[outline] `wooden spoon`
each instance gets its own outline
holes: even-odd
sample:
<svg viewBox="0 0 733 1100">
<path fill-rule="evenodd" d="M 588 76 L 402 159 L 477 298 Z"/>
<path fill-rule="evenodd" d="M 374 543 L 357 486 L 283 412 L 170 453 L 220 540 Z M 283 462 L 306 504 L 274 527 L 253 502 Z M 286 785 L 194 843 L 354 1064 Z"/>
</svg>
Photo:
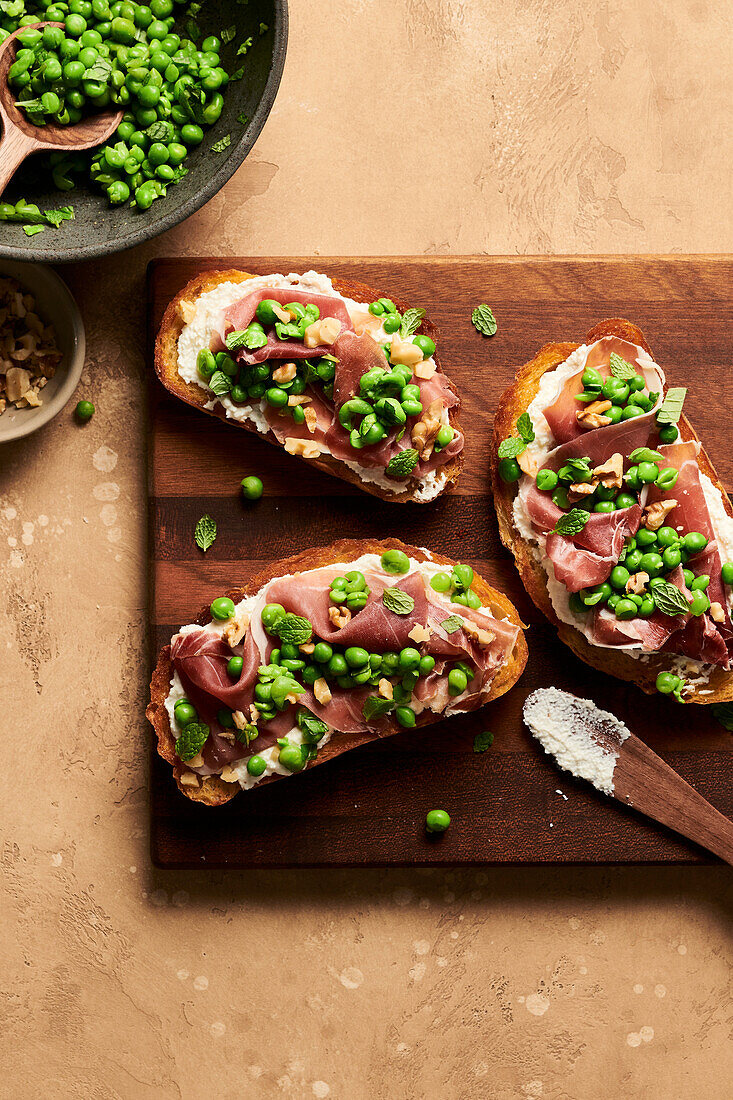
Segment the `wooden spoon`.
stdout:
<svg viewBox="0 0 733 1100">
<path fill-rule="evenodd" d="M 524 703 L 524 720 L 531 732 L 562 768 L 593 783 L 598 789 L 704 847 L 728 863 L 733 865 L 733 823 L 716 809 L 620 721 L 607 711 L 601 710 L 592 703 L 555 688 L 534 691 Z"/>
<path fill-rule="evenodd" d="M 65 126 L 50 124 L 40 127 L 33 125 L 22 111 L 15 104 L 16 95 L 8 84 L 8 71 L 16 57 L 16 39 L 18 34 L 31 28 L 23 27 L 7 38 L 0 46 L 0 119 L 3 125 L 3 133 L 0 142 L 0 196 L 18 167 L 30 155 L 37 152 L 76 151 L 91 148 L 102 143 L 114 133 L 122 118 L 122 110 L 106 110 L 90 115 L 74 125 Z M 63 27 L 63 23 L 45 23 L 32 24 L 34 29 L 41 29 L 47 25 Z"/>
</svg>

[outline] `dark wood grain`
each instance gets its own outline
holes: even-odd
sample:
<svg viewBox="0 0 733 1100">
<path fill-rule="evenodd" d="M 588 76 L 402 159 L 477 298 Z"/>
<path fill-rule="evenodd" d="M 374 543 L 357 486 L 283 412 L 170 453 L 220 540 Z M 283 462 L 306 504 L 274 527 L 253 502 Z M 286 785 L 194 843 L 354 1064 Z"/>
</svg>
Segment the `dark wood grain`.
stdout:
<svg viewBox="0 0 733 1100">
<path fill-rule="evenodd" d="M 166 303 L 193 275 L 208 268 L 236 266 L 255 272 L 303 270 L 313 267 L 389 291 L 427 309 L 444 334 L 439 349 L 444 367 L 462 391 L 467 465 L 457 490 L 428 506 L 397 506 L 365 495 L 234 426 L 225 425 L 173 400 L 151 376 L 149 457 L 151 638 L 154 651 L 220 591 L 253 575 L 264 563 L 346 535 L 396 536 L 468 561 L 512 598 L 529 629 L 530 660 L 525 674 L 510 694 L 474 715 L 441 723 L 419 737 L 407 733 L 347 754 L 322 769 L 243 795 L 219 811 L 190 804 L 174 787 L 168 766 L 154 759 L 151 790 L 152 852 L 158 866 L 279 866 L 491 862 L 696 862 L 708 858 L 703 851 L 555 770 L 521 725 L 521 705 L 531 689 L 552 684 L 588 697 L 617 714 L 679 773 L 725 814 L 733 812 L 733 738 L 701 707 L 681 707 L 594 672 L 572 656 L 525 595 L 509 557 L 499 544 L 487 476 L 492 409 L 516 369 L 548 341 L 579 339 L 604 316 L 625 316 L 639 324 L 671 380 L 691 387 L 686 408 L 727 486 L 733 477 L 728 390 L 733 262 L 722 258 L 529 259 L 341 258 L 160 259 L 150 266 L 149 310 L 151 342 Z M 204 559 L 193 543 L 193 524 L 206 511 L 217 519 L 220 535 Z M 490 341 L 477 335 L 470 321 L 471 308 L 482 301 L 492 304 L 500 329 Z M 422 831 L 425 812 L 436 805 L 449 809 L 455 825 L 436 843 Z M 254 506 L 239 499 L 238 483 L 247 472 L 262 475 L 267 495 Z M 485 727 L 495 731 L 495 745 L 483 755 L 472 753 L 473 736 Z"/>
</svg>

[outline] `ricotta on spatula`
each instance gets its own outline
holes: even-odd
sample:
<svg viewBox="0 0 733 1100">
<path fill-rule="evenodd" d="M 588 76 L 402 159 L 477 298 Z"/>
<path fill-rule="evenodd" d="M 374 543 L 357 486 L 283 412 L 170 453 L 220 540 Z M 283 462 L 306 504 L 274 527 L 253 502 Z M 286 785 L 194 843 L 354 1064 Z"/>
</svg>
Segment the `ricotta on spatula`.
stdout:
<svg viewBox="0 0 733 1100">
<path fill-rule="evenodd" d="M 593 701 L 580 698 L 556 688 L 537 689 L 526 699 L 523 710 L 525 724 L 547 753 L 553 757 L 560 768 L 590 782 L 601 792 L 610 795 L 614 792 L 613 774 L 622 744 L 631 735 L 626 725 L 611 713 L 597 707 Z"/>
</svg>

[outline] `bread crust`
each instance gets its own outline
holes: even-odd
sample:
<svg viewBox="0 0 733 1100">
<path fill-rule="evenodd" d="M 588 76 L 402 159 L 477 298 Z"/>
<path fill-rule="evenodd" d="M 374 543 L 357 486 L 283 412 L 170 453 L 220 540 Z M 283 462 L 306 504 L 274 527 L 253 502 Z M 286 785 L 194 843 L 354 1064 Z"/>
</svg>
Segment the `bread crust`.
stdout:
<svg viewBox="0 0 733 1100">
<path fill-rule="evenodd" d="M 194 301 L 223 282 L 244 282 L 258 276 L 236 269 L 204 271 L 195 277 L 174 297 L 165 310 L 156 339 L 154 354 L 154 366 L 157 376 L 168 391 L 188 404 L 257 435 L 282 449 L 283 445 L 272 432 L 262 433 L 253 423 L 228 418 L 222 405 L 217 401 L 212 410 L 204 407 L 213 396 L 195 383 L 185 382 L 178 374 L 178 339 L 184 326 L 179 307 L 181 301 Z M 420 501 L 417 496 L 422 485 L 420 478 L 409 477 L 402 492 L 389 492 L 379 485 L 362 479 L 341 460 L 330 455 L 306 460 L 312 465 L 384 500 L 399 503 L 430 503 L 457 482 L 463 467 L 464 455 L 462 451 L 440 468 L 446 478 L 439 493 L 429 501 Z M 332 284 L 339 293 L 356 301 L 367 302 L 390 296 L 401 313 L 410 306 L 407 302 L 358 282 L 333 278 Z M 438 328 L 426 317 L 417 331 L 426 334 L 438 344 Z M 460 404 L 448 410 L 449 423 L 452 427 L 460 429 Z M 459 398 L 454 382 L 446 377 L 450 390 Z M 437 351 L 433 357 L 439 372 L 443 373 Z"/>
<path fill-rule="evenodd" d="M 165 702 L 170 690 L 173 669 L 169 645 L 161 649 L 149 688 L 151 700 L 146 710 L 146 716 L 154 727 L 159 755 L 172 765 L 175 782 L 182 793 L 192 800 L 212 806 L 224 804 L 241 790 L 238 784 L 225 783 L 217 776 L 205 777 L 200 787 L 194 788 L 182 785 L 181 776 L 187 770 L 175 753 L 175 737 L 171 729 Z M 252 577 L 244 587 L 232 589 L 227 594 L 235 603 L 257 592 L 267 583 L 277 577 L 357 558 L 365 553 L 383 554 L 387 550 L 397 548 L 418 561 L 432 561 L 451 566 L 455 563 L 452 559 L 404 543 L 397 538 L 381 540 L 341 540 L 327 547 L 308 549 L 287 559 L 276 562 Z M 508 692 L 520 677 L 527 663 L 528 648 L 521 628 L 509 660 L 498 671 L 485 695 L 479 696 L 468 710 L 474 710 Z M 403 731 L 396 720 L 387 716 L 383 732 L 338 733 L 320 750 L 316 759 L 307 768 L 312 768 L 365 743 Z M 506 595 L 491 586 L 479 575 L 475 573 L 472 588 L 495 617 L 507 618 L 522 628 L 522 623 L 516 610 Z M 426 710 L 417 716 L 417 728 L 441 721 L 443 716 Z M 205 607 L 194 622 L 204 626 L 211 621 L 210 609 Z M 261 780 L 259 786 L 285 777 L 274 775 Z"/>
<path fill-rule="evenodd" d="M 516 372 L 515 381 L 502 395 L 496 412 L 491 460 L 491 473 L 495 506 L 502 543 L 513 555 L 524 586 L 534 603 L 555 626 L 562 641 L 585 663 L 598 670 L 636 684 L 647 694 L 656 694 L 655 682 L 659 672 L 669 669 L 670 654 L 652 654 L 643 662 L 615 649 L 593 646 L 582 633 L 559 619 L 551 603 L 544 568 L 533 556 L 531 545 L 520 534 L 513 524 L 513 505 L 517 485 L 503 482 L 498 473 L 498 446 L 503 439 L 512 434 L 518 417 L 528 408 L 538 391 L 542 375 L 563 363 L 580 345 L 568 342 L 545 344 L 535 357 Z M 623 318 L 610 318 L 594 326 L 583 341 L 588 345 L 606 336 L 617 336 L 640 346 L 651 355 L 651 350 L 639 328 Z M 705 694 L 697 690 L 685 697 L 686 701 L 704 705 L 733 700 L 733 673 L 716 668 L 704 688 Z M 726 512 L 733 517 L 733 507 L 705 450 L 702 446 L 699 457 L 700 468 L 721 492 Z M 700 441 L 684 414 L 678 425 L 681 440 Z"/>
</svg>

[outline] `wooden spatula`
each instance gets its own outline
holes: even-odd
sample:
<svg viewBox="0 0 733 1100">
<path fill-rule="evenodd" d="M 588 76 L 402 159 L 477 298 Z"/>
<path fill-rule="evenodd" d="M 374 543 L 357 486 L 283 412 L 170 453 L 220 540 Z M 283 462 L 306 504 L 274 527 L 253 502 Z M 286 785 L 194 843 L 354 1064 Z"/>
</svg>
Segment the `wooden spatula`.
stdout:
<svg viewBox="0 0 733 1100">
<path fill-rule="evenodd" d="M 525 701 L 524 718 L 529 729 L 561 767 L 590 782 L 600 790 L 713 852 L 729 864 L 733 864 L 733 823 L 718 811 L 643 742 L 631 733 L 621 721 L 592 703 L 555 688 L 534 691 Z"/>
<path fill-rule="evenodd" d="M 76 124 L 64 126 L 50 124 L 40 127 L 33 125 L 22 111 L 15 104 L 15 95 L 8 83 L 8 71 L 16 56 L 17 35 L 30 27 L 24 27 L 7 38 L 0 46 L 0 119 L 3 125 L 3 131 L 0 143 L 0 196 L 18 167 L 29 155 L 39 152 L 76 151 L 91 148 L 102 143 L 114 133 L 122 118 L 122 110 L 105 110 L 91 115 Z M 30 25 L 39 30 L 46 26 L 64 26 L 59 23 L 39 23 Z"/>
</svg>

